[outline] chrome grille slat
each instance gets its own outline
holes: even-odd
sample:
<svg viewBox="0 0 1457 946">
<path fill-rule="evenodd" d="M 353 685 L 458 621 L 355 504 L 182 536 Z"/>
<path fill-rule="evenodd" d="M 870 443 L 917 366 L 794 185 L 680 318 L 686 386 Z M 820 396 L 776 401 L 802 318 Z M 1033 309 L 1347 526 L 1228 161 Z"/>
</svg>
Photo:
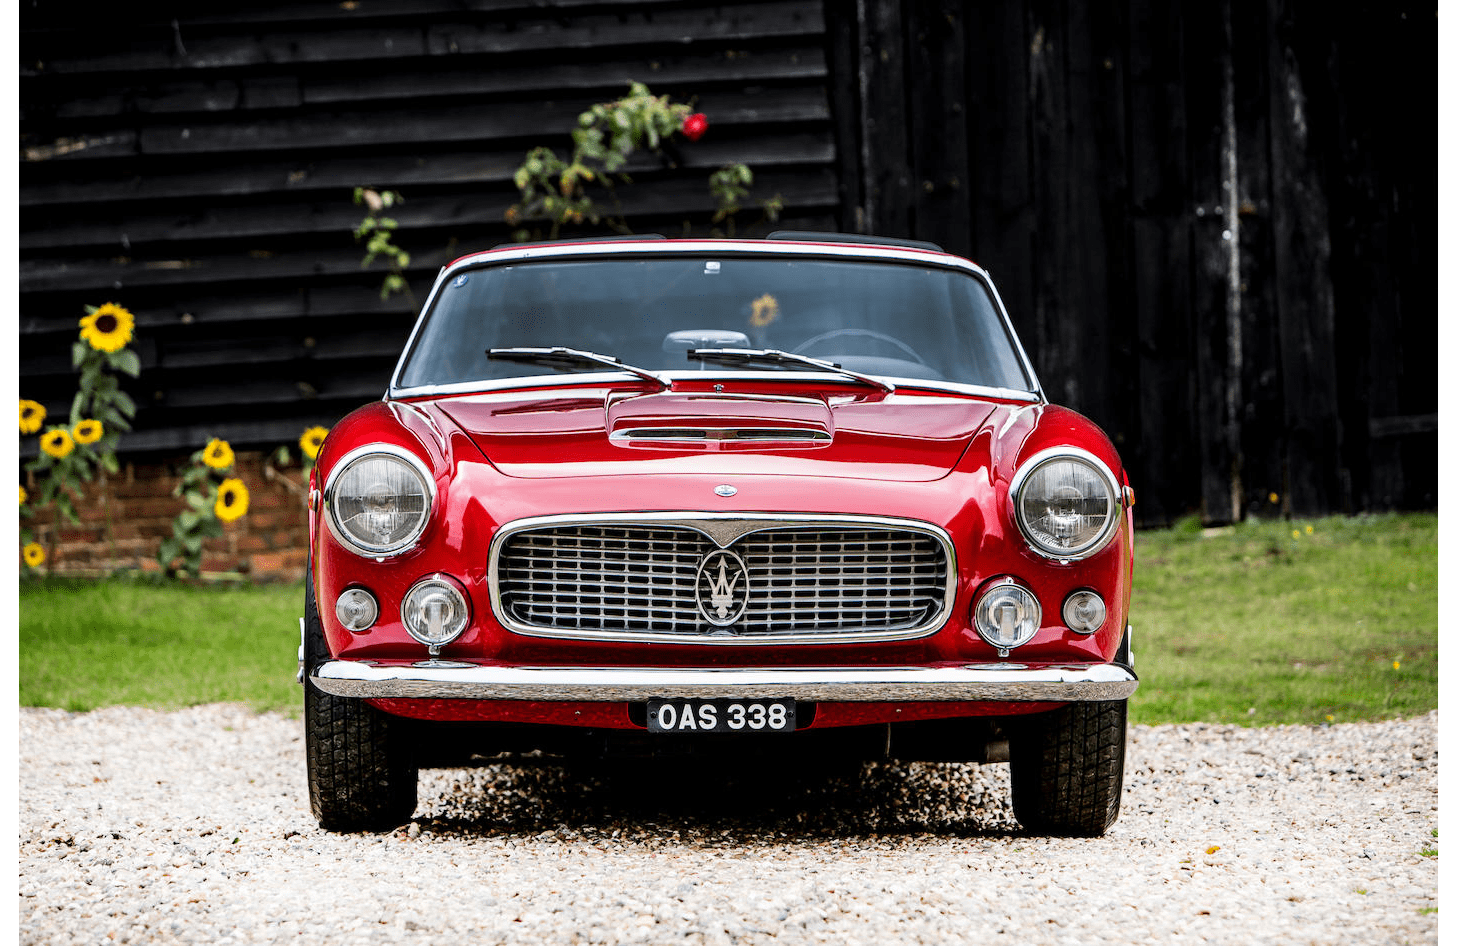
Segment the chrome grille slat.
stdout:
<svg viewBox="0 0 1457 946">
<path fill-rule="evenodd" d="M 699 529 L 687 514 L 669 523 L 638 522 L 616 515 L 611 522 L 558 522 L 509 532 L 492 555 L 492 588 L 505 624 L 524 633 L 572 638 L 725 642 L 810 639 L 818 641 L 900 638 L 936 628 L 944 619 L 952 591 L 949 543 L 929 529 L 891 527 L 900 520 L 820 520 L 747 524 L 736 541 L 720 540 L 747 565 L 747 607 L 738 622 L 726 630 L 709 624 L 699 609 L 699 566 L 720 545 L 708 537 L 710 519 Z"/>
</svg>

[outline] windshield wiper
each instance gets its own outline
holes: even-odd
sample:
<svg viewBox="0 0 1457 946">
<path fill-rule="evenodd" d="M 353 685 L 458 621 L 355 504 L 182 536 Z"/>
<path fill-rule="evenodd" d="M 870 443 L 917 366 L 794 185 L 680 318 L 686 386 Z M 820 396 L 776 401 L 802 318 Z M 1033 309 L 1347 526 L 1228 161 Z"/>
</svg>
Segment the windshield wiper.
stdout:
<svg viewBox="0 0 1457 946">
<path fill-rule="evenodd" d="M 727 364 L 767 363 L 772 364 L 793 364 L 836 373 L 879 388 L 888 394 L 894 392 L 895 386 L 889 382 L 844 368 L 834 363 L 794 353 L 771 349 L 750 349 L 714 348 L 710 349 L 690 349 L 686 354 L 689 359 Z"/>
<path fill-rule="evenodd" d="M 663 389 L 672 387 L 669 381 L 651 371 L 622 363 L 616 357 L 565 347 L 535 348 L 531 347 L 487 348 L 487 359 L 539 364 L 549 367 L 565 369 L 587 365 L 599 365 L 632 374 L 655 383 Z"/>
</svg>

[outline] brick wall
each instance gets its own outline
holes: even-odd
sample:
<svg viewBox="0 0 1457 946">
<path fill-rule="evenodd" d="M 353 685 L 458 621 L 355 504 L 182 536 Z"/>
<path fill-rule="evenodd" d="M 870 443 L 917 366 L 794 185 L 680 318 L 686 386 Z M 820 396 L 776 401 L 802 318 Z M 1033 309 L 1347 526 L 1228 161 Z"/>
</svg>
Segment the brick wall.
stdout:
<svg viewBox="0 0 1457 946">
<path fill-rule="evenodd" d="M 46 549 L 47 559 L 40 571 L 58 575 L 94 577 L 120 571 L 160 572 L 156 557 L 161 540 L 172 534 L 172 521 L 184 507 L 183 499 L 171 495 L 187 462 L 185 457 L 174 462 L 125 463 L 118 474 L 88 485 L 84 500 L 76 505 L 81 524 L 57 523 L 53 510 L 44 510 L 29 522 L 38 542 Z M 224 526 L 225 536 L 204 540 L 203 579 L 242 578 L 254 582 L 303 580 L 307 559 L 306 478 L 297 465 L 270 473 L 265 467 L 263 453 L 237 452 L 233 475 L 243 480 L 249 492 L 249 511 L 240 519 Z M 26 485 L 32 496 L 36 495 L 33 481 Z"/>
</svg>

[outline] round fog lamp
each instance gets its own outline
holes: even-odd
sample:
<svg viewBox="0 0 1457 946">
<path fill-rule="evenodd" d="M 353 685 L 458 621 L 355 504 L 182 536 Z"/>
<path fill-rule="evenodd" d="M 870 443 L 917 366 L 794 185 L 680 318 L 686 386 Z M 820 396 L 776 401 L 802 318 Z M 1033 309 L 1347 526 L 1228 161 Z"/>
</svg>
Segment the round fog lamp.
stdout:
<svg viewBox="0 0 1457 946">
<path fill-rule="evenodd" d="M 439 647 L 457 638 L 465 629 L 469 621 L 468 605 L 463 595 L 452 583 L 437 577 L 418 582 L 407 594 L 401 608 L 402 619 L 408 633 L 417 640 L 432 647 Z"/>
<path fill-rule="evenodd" d="M 341 624 L 351 632 L 358 633 L 368 629 L 377 621 L 379 611 L 377 601 L 369 592 L 359 588 L 351 588 L 343 592 L 336 601 L 336 615 Z"/>
<path fill-rule="evenodd" d="M 1041 607 L 1036 597 L 1027 589 L 1008 578 L 985 591 L 977 602 L 974 613 L 974 622 L 981 637 L 998 650 L 1003 657 L 1011 649 L 1026 643 L 1035 635 L 1041 624 Z"/>
<path fill-rule="evenodd" d="M 1072 593 L 1065 601 L 1062 611 L 1064 621 L 1069 629 L 1082 634 L 1092 634 L 1100 629 L 1106 618 L 1106 607 L 1100 596 L 1093 591 L 1083 590 Z"/>
</svg>

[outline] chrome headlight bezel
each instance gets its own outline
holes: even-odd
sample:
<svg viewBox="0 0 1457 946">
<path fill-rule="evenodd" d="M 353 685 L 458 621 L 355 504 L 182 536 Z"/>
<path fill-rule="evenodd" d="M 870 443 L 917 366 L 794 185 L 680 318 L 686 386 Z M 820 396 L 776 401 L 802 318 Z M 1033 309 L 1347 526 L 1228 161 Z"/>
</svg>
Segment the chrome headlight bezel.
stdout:
<svg viewBox="0 0 1457 946">
<path fill-rule="evenodd" d="M 393 444 L 376 443 L 358 447 L 345 454 L 331 469 L 323 491 L 323 518 L 330 532 L 340 544 L 359 555 L 371 558 L 383 558 L 399 555 L 414 547 L 430 522 L 436 499 L 436 488 L 434 479 L 425 463 L 411 451 Z M 382 457 L 403 463 L 420 482 L 426 497 L 425 509 L 419 520 L 406 536 L 399 540 L 386 544 L 371 544 L 350 533 L 337 519 L 336 493 L 345 473 L 358 462 L 374 457 Z"/>
<path fill-rule="evenodd" d="M 1029 548 L 1042 557 L 1060 562 L 1078 561 L 1091 557 L 1106 547 L 1117 533 L 1120 520 L 1122 494 L 1116 478 L 1109 467 L 1097 456 L 1081 448 L 1062 446 L 1041 451 L 1022 464 L 1010 484 L 1009 498 L 1012 508 L 1012 516 Z M 1030 477 L 1045 465 L 1057 461 L 1071 461 L 1080 463 L 1090 469 L 1102 483 L 1106 492 L 1105 500 L 1106 518 L 1102 528 L 1092 540 L 1074 548 L 1062 549 L 1045 544 L 1037 538 L 1023 516 L 1022 495 Z"/>
</svg>

